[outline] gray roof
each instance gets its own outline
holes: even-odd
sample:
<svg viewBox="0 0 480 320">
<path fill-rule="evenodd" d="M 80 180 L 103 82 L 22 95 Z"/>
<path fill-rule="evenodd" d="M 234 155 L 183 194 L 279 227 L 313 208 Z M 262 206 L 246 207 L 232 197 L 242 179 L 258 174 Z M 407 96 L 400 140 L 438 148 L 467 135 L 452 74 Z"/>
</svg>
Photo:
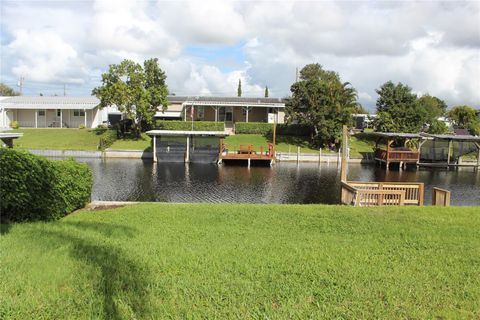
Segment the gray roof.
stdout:
<svg viewBox="0 0 480 320">
<path fill-rule="evenodd" d="M 411 133 L 400 133 L 382 132 L 374 132 L 371 134 L 376 135 L 381 137 L 390 138 L 405 138 L 409 139 L 414 138 L 423 138 L 423 136 L 419 134 Z"/>
<path fill-rule="evenodd" d="M 425 137 L 442 140 L 448 140 L 465 141 L 476 142 L 480 142 L 480 136 L 464 135 L 457 135 L 439 134 L 421 134 Z"/>
<path fill-rule="evenodd" d="M 73 97 L 75 96 L 15 96 L 0 100 L 0 106 L 5 108 L 26 109 L 92 109 L 99 105 L 100 100 L 93 96 Z"/>
<path fill-rule="evenodd" d="M 100 103 L 99 99 L 94 96 L 85 96 L 81 97 L 67 96 L 16 96 L 12 97 L 4 97 L 0 101 L 0 106 L 5 108 L 32 109 L 84 109 L 92 109 Z M 178 103 L 191 102 L 202 105 L 237 105 L 268 106 L 283 107 L 286 99 L 276 98 L 263 98 L 241 97 L 224 97 L 186 96 L 168 96 L 169 101 Z"/>
<path fill-rule="evenodd" d="M 285 108 L 286 99 L 276 98 L 270 98 L 238 97 L 220 97 L 198 96 L 169 96 L 168 98 L 170 102 L 183 103 L 187 105 L 208 106 L 231 106 L 254 107 L 266 107 Z"/>
<path fill-rule="evenodd" d="M 171 130 L 151 130 L 146 132 L 147 135 L 152 136 L 208 136 L 225 137 L 229 135 L 227 132 L 219 131 L 191 131 Z"/>
</svg>

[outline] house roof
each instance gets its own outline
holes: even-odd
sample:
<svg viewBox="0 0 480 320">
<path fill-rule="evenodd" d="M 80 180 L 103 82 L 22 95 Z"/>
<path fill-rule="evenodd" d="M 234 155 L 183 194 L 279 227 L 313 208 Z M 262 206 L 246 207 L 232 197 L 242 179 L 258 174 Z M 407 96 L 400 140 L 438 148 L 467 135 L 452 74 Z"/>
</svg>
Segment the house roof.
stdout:
<svg viewBox="0 0 480 320">
<path fill-rule="evenodd" d="M 100 103 L 99 99 L 93 96 L 74 97 L 72 96 L 16 96 L 12 97 L 0 97 L 0 107 L 18 109 L 93 109 Z M 188 105 L 228 106 L 243 106 L 272 107 L 281 108 L 285 107 L 285 99 L 275 98 L 262 98 L 240 97 L 211 97 L 199 96 L 195 97 L 191 96 L 168 96 L 169 101 L 175 103 L 180 103 Z"/>
<path fill-rule="evenodd" d="M 266 98 L 244 97 L 220 97 L 198 96 L 169 96 L 168 98 L 170 102 L 183 103 L 187 105 L 197 105 L 220 106 L 247 106 L 264 107 L 268 107 L 285 108 L 286 99 L 276 98 Z"/>
<path fill-rule="evenodd" d="M 16 96 L 10 97 L 0 100 L 0 107 L 14 109 L 93 109 L 99 104 L 99 100 L 95 97 L 91 96 L 78 97 L 68 96 Z"/>
</svg>

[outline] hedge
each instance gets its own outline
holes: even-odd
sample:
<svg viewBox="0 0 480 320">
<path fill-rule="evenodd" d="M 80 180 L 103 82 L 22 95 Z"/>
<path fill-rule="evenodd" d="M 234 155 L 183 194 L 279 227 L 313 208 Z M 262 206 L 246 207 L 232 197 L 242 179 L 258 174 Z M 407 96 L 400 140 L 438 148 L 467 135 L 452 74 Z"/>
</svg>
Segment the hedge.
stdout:
<svg viewBox="0 0 480 320">
<path fill-rule="evenodd" d="M 183 130 L 188 131 L 192 130 L 192 121 L 176 121 L 160 120 L 156 120 L 155 125 L 156 129 L 165 130 Z M 203 121 L 193 121 L 193 131 L 224 131 L 225 127 L 223 122 Z"/>
<path fill-rule="evenodd" d="M 273 132 L 273 123 L 251 122 L 246 123 L 240 122 L 235 123 L 235 133 L 240 134 L 254 134 L 271 135 Z M 278 135 L 303 136 L 309 136 L 311 132 L 310 128 L 304 125 L 296 124 L 278 124 L 276 130 Z"/>
<path fill-rule="evenodd" d="M 98 149 L 100 150 L 104 150 L 109 147 L 118 139 L 118 135 L 116 130 L 109 129 L 105 130 L 104 131 L 104 132 L 100 134 Z M 99 130 L 101 129 L 97 129 L 95 130 Z"/>
<path fill-rule="evenodd" d="M 42 220 L 53 220 L 58 219 L 84 206 L 89 202 L 93 183 L 93 178 L 90 168 L 85 164 L 78 163 L 74 160 L 49 160 L 43 157 L 33 155 L 25 151 L 20 151 L 12 149 L 0 148 L 0 207 L 2 223 Z"/>
</svg>

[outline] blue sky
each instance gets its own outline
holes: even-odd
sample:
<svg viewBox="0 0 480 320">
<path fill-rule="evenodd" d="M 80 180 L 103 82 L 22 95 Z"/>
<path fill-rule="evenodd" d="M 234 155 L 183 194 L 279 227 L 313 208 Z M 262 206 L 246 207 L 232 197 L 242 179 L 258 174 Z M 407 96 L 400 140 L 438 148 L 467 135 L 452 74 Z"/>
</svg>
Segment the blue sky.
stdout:
<svg viewBox="0 0 480 320">
<path fill-rule="evenodd" d="M 1 1 L 0 43 L 1 47 L 1 81 L 14 87 L 20 75 L 25 77 L 24 93 L 28 95 L 47 94 L 63 94 L 63 87 L 66 83 L 68 95 L 88 95 L 99 83 L 101 74 L 113 63 L 128 59 L 140 62 L 147 58 L 156 57 L 167 74 L 167 82 L 171 91 L 183 95 L 235 95 L 238 79 L 242 80 L 244 96 L 262 96 L 265 85 L 269 87 L 271 96 L 284 97 L 295 79 L 295 69 L 310 63 L 319 63 L 327 69 L 337 71 L 344 81 L 350 81 L 357 90 L 360 102 L 370 110 L 374 109 L 376 97 L 375 89 L 388 80 L 409 84 L 417 94 L 429 93 L 444 99 L 449 105 L 466 104 L 480 107 L 480 2 L 338 2 L 316 1 L 146 1 L 108 0 L 86 1 L 20 1 Z"/>
</svg>

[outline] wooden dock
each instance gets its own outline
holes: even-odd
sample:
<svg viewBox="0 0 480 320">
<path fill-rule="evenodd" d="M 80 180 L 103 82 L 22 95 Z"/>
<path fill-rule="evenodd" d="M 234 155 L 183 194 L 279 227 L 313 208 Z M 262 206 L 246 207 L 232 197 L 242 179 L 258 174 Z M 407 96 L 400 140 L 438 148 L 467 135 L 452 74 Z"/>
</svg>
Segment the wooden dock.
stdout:
<svg viewBox="0 0 480 320">
<path fill-rule="evenodd" d="M 250 166 L 252 162 L 267 161 L 271 164 L 275 161 L 275 153 L 273 144 L 269 143 L 265 149 L 262 145 L 258 150 L 255 150 L 252 144 L 240 144 L 238 149 L 230 149 L 228 145 L 223 143 L 223 140 L 220 145 L 219 158 L 219 163 L 225 160 L 230 161 L 246 161 L 248 166 Z"/>
</svg>

